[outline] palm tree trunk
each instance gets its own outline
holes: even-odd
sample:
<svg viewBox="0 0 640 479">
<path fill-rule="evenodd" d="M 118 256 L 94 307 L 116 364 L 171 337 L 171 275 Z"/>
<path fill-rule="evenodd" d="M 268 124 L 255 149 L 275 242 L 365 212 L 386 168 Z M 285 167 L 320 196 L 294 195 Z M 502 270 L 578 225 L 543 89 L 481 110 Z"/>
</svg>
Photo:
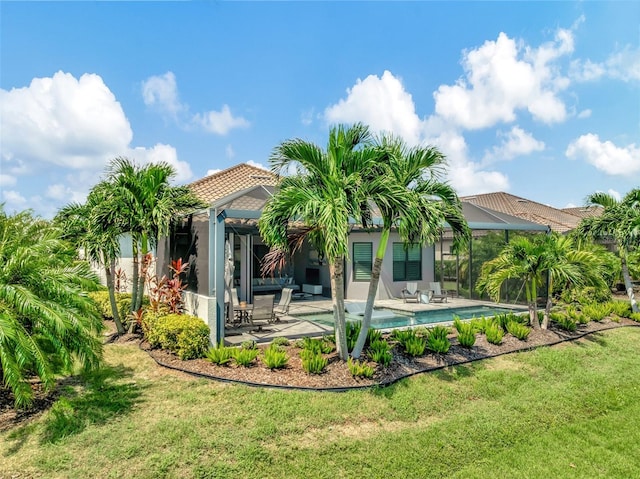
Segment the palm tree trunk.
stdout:
<svg viewBox="0 0 640 479">
<path fill-rule="evenodd" d="M 330 274 L 334 318 L 335 326 L 336 346 L 338 355 L 341 359 L 346 361 L 348 358 L 348 350 L 346 338 L 346 326 L 344 300 L 344 261 L 342 257 L 337 257 L 334 262 L 330 262 L 329 266 Z"/>
<path fill-rule="evenodd" d="M 145 232 L 141 236 L 141 271 L 140 276 L 138 280 L 138 294 L 136 299 L 135 308 L 133 311 L 137 311 L 141 308 L 144 294 L 144 289 L 146 277 L 150 260 L 148 256 L 148 238 Z"/>
<path fill-rule="evenodd" d="M 547 301 L 542 325 L 542 329 L 548 329 L 548 325 L 550 320 L 550 314 L 552 306 L 553 277 L 550 277 L 549 280 L 547 295 Z"/>
<path fill-rule="evenodd" d="M 359 358 L 364 347 L 370 326 L 374 303 L 378 288 L 384 255 L 387 247 L 390 230 L 385 228 L 381 233 L 380 240 L 372 270 L 372 274 L 361 329 L 358 338 L 351 355 L 355 359 Z"/>
<path fill-rule="evenodd" d="M 112 315 L 118 332 L 118 334 L 124 334 L 125 331 L 120 318 L 115 296 L 114 276 L 115 266 L 115 261 L 111 261 L 109 264 L 106 260 L 105 263 L 105 267 L 106 281 L 109 294 L 110 303 L 112 311 Z"/>
<path fill-rule="evenodd" d="M 621 257 L 622 273 L 625 286 L 631 304 L 632 310 L 635 314 L 636 313 L 640 312 L 637 302 L 636 302 L 630 275 L 626 259 L 626 252 L 621 252 Z"/>
<path fill-rule="evenodd" d="M 530 318 L 533 329 L 540 329 L 540 324 L 537 313 L 537 281 L 534 275 L 532 279 L 531 288 L 531 301 Z"/>
<path fill-rule="evenodd" d="M 137 236 L 132 234 L 132 249 L 133 261 L 132 284 L 132 290 L 131 307 L 130 309 L 132 313 L 136 311 L 135 306 L 137 302 L 138 292 L 139 265 L 139 252 L 138 247 Z"/>
</svg>

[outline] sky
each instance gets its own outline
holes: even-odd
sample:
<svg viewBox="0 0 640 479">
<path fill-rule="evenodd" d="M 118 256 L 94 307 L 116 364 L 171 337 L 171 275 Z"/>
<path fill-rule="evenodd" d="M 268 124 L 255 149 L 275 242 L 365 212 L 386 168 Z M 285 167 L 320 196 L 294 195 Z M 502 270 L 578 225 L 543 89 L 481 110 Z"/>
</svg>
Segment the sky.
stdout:
<svg viewBox="0 0 640 479">
<path fill-rule="evenodd" d="M 121 155 L 143 163 L 166 160 L 176 168 L 175 184 L 184 184 L 242 162 L 267 168 L 272 149 L 287 139 L 300 138 L 325 147 L 331 125 L 364 122 L 375 132 L 393 132 L 411 145 L 435 145 L 448 157 L 446 179 L 462 195 L 502 191 L 560 208 L 583 205 L 587 195 L 600 190 L 619 196 L 640 185 L 640 2 L 187 2 L 0 2 L 0 199 L 7 211 L 32 210 L 49 219 L 66 203 L 83 201 L 91 187 L 101 179 L 110 160 Z"/>
</svg>

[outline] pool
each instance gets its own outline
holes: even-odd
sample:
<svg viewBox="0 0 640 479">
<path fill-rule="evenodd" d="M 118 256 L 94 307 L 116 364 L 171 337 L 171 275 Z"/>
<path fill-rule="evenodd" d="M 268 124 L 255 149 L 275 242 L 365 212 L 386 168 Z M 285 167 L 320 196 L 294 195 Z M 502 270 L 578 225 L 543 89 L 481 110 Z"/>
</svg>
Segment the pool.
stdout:
<svg viewBox="0 0 640 479">
<path fill-rule="evenodd" d="M 454 316 L 464 319 L 479 318 L 483 316 L 487 317 L 510 312 L 519 313 L 526 312 L 526 309 L 497 307 L 481 305 L 473 306 L 443 309 L 416 312 L 415 314 L 399 312 L 400 311 L 385 309 L 376 311 L 388 311 L 396 314 L 392 317 L 376 318 L 372 318 L 371 323 L 371 327 L 377 329 L 389 329 L 432 324 L 436 323 L 453 321 Z M 300 320 L 310 321 L 329 326 L 333 326 L 334 320 L 332 313 L 325 313 L 321 314 L 312 314 L 295 316 Z M 346 319 L 351 321 L 362 320 L 361 316 L 354 315 L 346 313 Z"/>
</svg>

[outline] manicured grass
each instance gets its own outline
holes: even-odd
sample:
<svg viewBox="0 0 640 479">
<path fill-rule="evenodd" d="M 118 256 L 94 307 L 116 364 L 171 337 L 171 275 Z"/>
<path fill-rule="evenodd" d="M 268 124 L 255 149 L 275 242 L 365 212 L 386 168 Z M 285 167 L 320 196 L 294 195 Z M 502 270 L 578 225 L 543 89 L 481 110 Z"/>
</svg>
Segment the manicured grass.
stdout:
<svg viewBox="0 0 640 479">
<path fill-rule="evenodd" d="M 28 424 L 0 434 L 0 478 L 19 472 L 47 478 L 238 478 L 341 478 L 370 477 L 403 478 L 453 477 L 459 478 L 517 477 L 546 478 L 635 478 L 640 470 L 640 329 L 625 328 L 601 333 L 580 342 L 511 355 L 415 377 L 385 389 L 335 394 L 267 390 L 197 380 L 161 369 L 134 345 L 112 345 L 107 347 L 108 368 L 82 382 L 68 384 L 62 397 L 48 412 Z"/>
</svg>

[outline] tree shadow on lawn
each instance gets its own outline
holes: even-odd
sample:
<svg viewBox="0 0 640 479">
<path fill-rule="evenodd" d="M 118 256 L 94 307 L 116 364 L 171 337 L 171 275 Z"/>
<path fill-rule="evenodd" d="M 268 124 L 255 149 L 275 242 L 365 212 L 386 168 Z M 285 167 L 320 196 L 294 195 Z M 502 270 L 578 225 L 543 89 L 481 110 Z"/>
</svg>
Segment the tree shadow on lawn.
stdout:
<svg viewBox="0 0 640 479">
<path fill-rule="evenodd" d="M 82 376 L 74 376 L 63 379 L 59 384 L 60 394 L 44 417 L 41 424 L 30 423 L 20 427 L 8 435 L 8 439 L 16 442 L 8 451 L 11 455 L 19 450 L 31 434 L 41 431 L 40 444 L 48 444 L 55 443 L 69 436 L 82 432 L 87 426 L 104 424 L 116 417 L 129 413 L 135 404 L 139 403 L 144 386 L 132 381 L 133 369 L 122 365 L 106 366 Z"/>
</svg>

